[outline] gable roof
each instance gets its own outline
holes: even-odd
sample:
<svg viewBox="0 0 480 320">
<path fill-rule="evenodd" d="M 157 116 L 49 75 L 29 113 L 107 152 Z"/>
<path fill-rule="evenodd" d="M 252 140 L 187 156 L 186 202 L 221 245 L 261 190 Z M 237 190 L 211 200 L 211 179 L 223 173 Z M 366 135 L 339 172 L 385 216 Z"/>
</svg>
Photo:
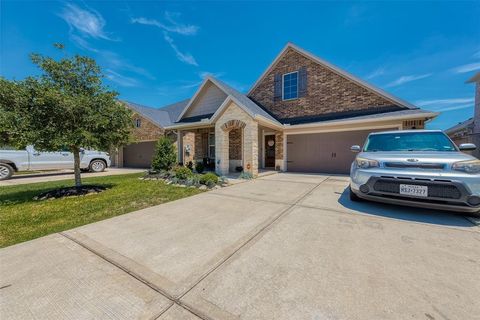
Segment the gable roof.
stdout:
<svg viewBox="0 0 480 320">
<path fill-rule="evenodd" d="M 445 133 L 450 134 L 456 133 L 455 132 L 466 128 L 474 124 L 474 119 L 472 118 L 470 118 L 453 126 L 445 130 Z"/>
<path fill-rule="evenodd" d="M 469 83 L 480 82 L 480 72 L 477 72 L 476 74 L 466 81 L 466 83 Z"/>
<path fill-rule="evenodd" d="M 271 115 L 245 95 L 232 87 L 221 81 L 213 77 L 210 76 L 205 78 L 205 79 L 189 102 L 185 107 L 178 117 L 175 122 L 181 122 L 182 118 L 193 104 L 193 103 L 203 89 L 208 83 L 212 83 L 225 93 L 227 96 L 223 103 L 222 103 L 214 114 L 203 115 L 197 117 L 204 118 L 209 118 L 216 115 L 220 111 L 227 101 L 233 101 L 253 117 L 258 116 L 264 117 L 268 120 L 280 125 L 280 123 Z"/>
<path fill-rule="evenodd" d="M 333 72 L 347 79 L 368 90 L 372 91 L 377 94 L 399 106 L 401 106 L 410 109 L 417 109 L 419 108 L 399 98 L 394 96 L 371 84 L 370 84 L 363 80 L 334 65 L 303 49 L 289 42 L 282 50 L 273 61 L 261 75 L 253 85 L 247 94 L 250 95 L 253 91 L 270 71 L 284 55 L 289 48 L 295 51 L 309 59 L 319 64 Z"/>
<path fill-rule="evenodd" d="M 153 123 L 160 127 L 165 127 L 171 125 L 179 114 L 185 107 L 189 100 L 190 99 L 186 99 L 160 108 L 156 108 L 150 107 L 145 106 L 131 102 L 125 101 L 121 101 L 125 104 L 131 109 L 149 120 Z"/>
</svg>

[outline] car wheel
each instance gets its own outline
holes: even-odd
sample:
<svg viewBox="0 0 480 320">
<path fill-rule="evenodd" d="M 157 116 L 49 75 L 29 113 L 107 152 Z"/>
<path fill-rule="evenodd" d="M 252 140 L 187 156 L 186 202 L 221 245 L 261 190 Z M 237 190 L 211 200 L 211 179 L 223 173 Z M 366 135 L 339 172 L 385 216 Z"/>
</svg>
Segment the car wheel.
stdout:
<svg viewBox="0 0 480 320">
<path fill-rule="evenodd" d="M 9 165 L 8 164 L 0 163 L 0 180 L 6 180 L 10 178 L 13 174 L 14 173 L 14 169 Z"/>
<path fill-rule="evenodd" d="M 357 202 L 362 201 L 362 198 L 358 197 L 352 190 L 350 185 L 349 190 L 349 197 L 351 201 Z"/>
<path fill-rule="evenodd" d="M 90 164 L 89 169 L 90 167 L 90 171 L 95 172 L 102 172 L 104 171 L 106 167 L 106 163 L 102 160 L 93 160 Z"/>
</svg>

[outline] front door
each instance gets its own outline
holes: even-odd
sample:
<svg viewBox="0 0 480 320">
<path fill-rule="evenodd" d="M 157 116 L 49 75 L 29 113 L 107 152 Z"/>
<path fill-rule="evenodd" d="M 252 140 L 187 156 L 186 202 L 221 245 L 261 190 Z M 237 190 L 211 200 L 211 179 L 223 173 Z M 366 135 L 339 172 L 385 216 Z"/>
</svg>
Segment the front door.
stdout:
<svg viewBox="0 0 480 320">
<path fill-rule="evenodd" d="M 265 167 L 275 167 L 275 135 L 266 135 L 265 138 Z"/>
</svg>

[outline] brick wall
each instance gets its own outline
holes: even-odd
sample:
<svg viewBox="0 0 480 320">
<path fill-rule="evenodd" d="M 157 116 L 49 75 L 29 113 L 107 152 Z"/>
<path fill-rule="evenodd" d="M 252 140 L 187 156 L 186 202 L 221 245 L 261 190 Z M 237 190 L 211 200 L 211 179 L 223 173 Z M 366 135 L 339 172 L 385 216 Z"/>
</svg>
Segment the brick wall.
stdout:
<svg viewBox="0 0 480 320">
<path fill-rule="evenodd" d="M 356 111 L 372 108 L 385 107 L 394 105 L 394 103 L 363 87 L 333 72 L 292 49 L 288 49 L 285 54 L 269 72 L 254 90 L 250 96 L 254 100 L 275 115 L 279 119 L 300 117 L 315 116 L 337 112 Z M 294 100 L 284 101 L 274 101 L 274 77 L 276 73 L 283 74 L 290 72 L 298 71 L 302 67 L 306 67 L 307 71 L 307 92 L 305 96 Z"/>
<path fill-rule="evenodd" d="M 275 137 L 275 159 L 278 160 L 283 160 L 283 132 L 276 132 Z"/>
<path fill-rule="evenodd" d="M 242 149 L 241 142 L 241 133 L 242 135 L 241 129 L 232 129 L 229 133 L 229 159 L 232 160 L 240 160 L 242 159 L 242 155 L 241 153 Z"/>
<path fill-rule="evenodd" d="M 135 125 L 137 119 L 140 119 L 140 128 L 134 127 L 134 128 L 132 133 L 133 137 L 136 142 L 147 141 L 158 140 L 164 134 L 164 130 L 156 125 L 146 118 L 136 113 L 133 116 L 133 120 Z"/>
<path fill-rule="evenodd" d="M 195 158 L 195 153 L 196 149 L 195 142 L 195 133 L 193 132 L 185 131 L 187 132 L 183 132 L 183 162 L 185 165 L 189 162 L 191 161 L 193 162 Z M 187 148 L 189 148 L 189 150 L 187 153 Z"/>
</svg>

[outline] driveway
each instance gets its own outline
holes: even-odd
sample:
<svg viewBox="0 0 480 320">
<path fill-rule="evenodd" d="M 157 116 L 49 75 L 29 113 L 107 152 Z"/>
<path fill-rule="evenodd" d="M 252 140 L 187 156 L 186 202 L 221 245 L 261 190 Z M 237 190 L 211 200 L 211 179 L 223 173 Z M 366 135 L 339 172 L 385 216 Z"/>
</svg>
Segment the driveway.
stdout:
<svg viewBox="0 0 480 320">
<path fill-rule="evenodd" d="M 73 170 L 63 170 L 57 171 L 44 173 L 40 174 L 35 174 L 15 175 L 9 180 L 0 181 L 0 186 L 17 185 L 33 183 L 53 181 L 74 179 Z M 82 178 L 91 177 L 118 175 L 143 172 L 147 169 L 123 168 L 109 168 L 102 172 L 95 173 L 93 172 L 86 172 L 81 174 Z"/>
<path fill-rule="evenodd" d="M 0 250 L 0 317 L 6 319 L 54 318 L 97 319 L 310 319 L 314 320 L 333 319 L 477 319 L 480 312 L 480 226 L 460 215 L 369 203 L 351 203 L 348 199 L 348 179 L 344 177 L 285 173 L 272 175 L 139 211 L 10 247 Z"/>
</svg>

